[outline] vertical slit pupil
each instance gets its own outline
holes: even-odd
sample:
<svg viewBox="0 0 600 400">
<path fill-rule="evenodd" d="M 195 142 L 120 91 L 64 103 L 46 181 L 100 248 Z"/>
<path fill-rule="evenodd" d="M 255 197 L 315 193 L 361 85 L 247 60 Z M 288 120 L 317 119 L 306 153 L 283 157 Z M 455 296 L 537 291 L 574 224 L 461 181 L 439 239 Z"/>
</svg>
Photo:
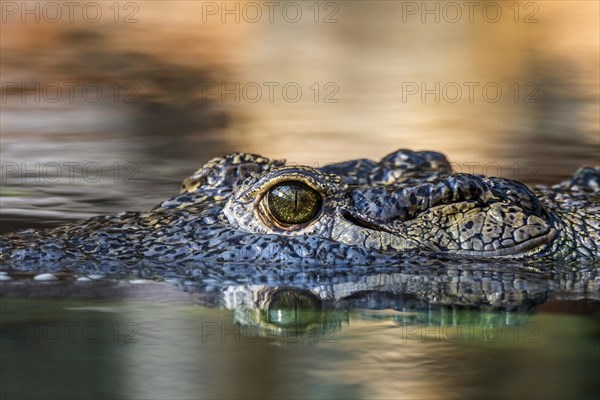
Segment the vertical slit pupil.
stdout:
<svg viewBox="0 0 600 400">
<path fill-rule="evenodd" d="M 298 202 L 298 192 L 299 192 L 298 188 L 293 188 L 294 198 L 294 209 L 297 213 L 299 211 Z"/>
</svg>

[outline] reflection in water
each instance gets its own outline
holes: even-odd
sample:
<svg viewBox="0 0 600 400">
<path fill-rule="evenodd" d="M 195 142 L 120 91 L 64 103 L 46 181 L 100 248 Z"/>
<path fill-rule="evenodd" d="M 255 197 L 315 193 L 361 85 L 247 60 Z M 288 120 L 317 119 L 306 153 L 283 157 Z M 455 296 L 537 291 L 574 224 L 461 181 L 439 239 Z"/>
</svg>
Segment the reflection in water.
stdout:
<svg viewBox="0 0 600 400">
<path fill-rule="evenodd" d="M 598 367 L 597 321 L 592 318 L 536 313 L 536 307 L 550 299 L 566 304 L 581 298 L 597 310 L 600 299 L 600 281 L 596 270 L 564 271 L 551 275 L 522 271 L 502 272 L 491 269 L 447 268 L 376 272 L 326 269 L 305 274 L 294 286 L 289 283 L 299 272 L 273 274 L 271 285 L 251 283 L 195 284 L 188 277 L 182 287 L 140 280 L 73 282 L 63 276 L 61 281 L 43 283 L 20 279 L 2 283 L 2 398 L 18 398 L 21 391 L 17 375 L 26 373 L 31 381 L 44 383 L 29 389 L 29 394 L 74 399 L 84 394 L 119 398 L 261 398 L 290 397 L 465 398 L 547 397 L 557 393 L 569 397 L 590 397 L 596 392 Z M 85 325 L 93 324 L 101 339 L 83 332 Z M 69 380 L 89 374 L 99 380 Z M 74 330 L 74 340 L 65 333 L 68 325 Z M 22 300 L 25 295 L 42 299 Z M 86 301 L 90 296 L 104 301 Z M 64 334 L 56 340 L 56 329 Z"/>
<path fill-rule="evenodd" d="M 249 337 L 280 338 L 296 340 L 305 335 L 320 337 L 324 337 L 341 329 L 341 324 L 348 321 L 347 312 L 334 309 L 326 309 L 321 298 L 310 290 L 261 286 L 255 286 L 229 287 L 224 293 L 226 306 L 234 311 L 234 320 L 244 336 Z"/>
</svg>

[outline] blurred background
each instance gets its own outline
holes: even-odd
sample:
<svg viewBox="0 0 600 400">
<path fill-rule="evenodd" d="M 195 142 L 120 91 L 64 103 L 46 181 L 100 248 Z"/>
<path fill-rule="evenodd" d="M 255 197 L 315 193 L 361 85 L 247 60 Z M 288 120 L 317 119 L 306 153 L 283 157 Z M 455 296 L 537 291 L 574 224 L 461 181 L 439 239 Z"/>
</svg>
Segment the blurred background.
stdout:
<svg viewBox="0 0 600 400">
<path fill-rule="evenodd" d="M 441 151 L 449 157 L 457 171 L 493 175 L 535 183 L 553 183 L 572 174 L 579 165 L 600 163 L 599 80 L 599 3 L 595 1 L 422 2 L 400 1 L 289 1 L 262 2 L 234 1 L 104 1 L 88 2 L 2 1 L 1 49 L 1 232 L 48 225 L 126 209 L 143 210 L 178 192 L 181 181 L 210 158 L 239 150 L 314 166 L 354 158 L 380 158 L 398 148 Z"/>
</svg>

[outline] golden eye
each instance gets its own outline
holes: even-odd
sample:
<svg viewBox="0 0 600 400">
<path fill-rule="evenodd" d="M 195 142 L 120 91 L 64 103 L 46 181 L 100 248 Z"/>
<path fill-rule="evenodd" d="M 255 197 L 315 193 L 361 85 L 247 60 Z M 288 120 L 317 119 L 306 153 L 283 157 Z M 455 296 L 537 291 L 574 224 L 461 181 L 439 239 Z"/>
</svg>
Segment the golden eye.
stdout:
<svg viewBox="0 0 600 400">
<path fill-rule="evenodd" d="M 268 191 L 267 198 L 267 204 L 270 212 L 275 219 L 283 224 L 290 225 L 307 223 L 313 219 L 319 214 L 322 204 L 322 197 L 316 190 L 301 182 L 297 181 L 284 181 L 274 186 Z"/>
</svg>

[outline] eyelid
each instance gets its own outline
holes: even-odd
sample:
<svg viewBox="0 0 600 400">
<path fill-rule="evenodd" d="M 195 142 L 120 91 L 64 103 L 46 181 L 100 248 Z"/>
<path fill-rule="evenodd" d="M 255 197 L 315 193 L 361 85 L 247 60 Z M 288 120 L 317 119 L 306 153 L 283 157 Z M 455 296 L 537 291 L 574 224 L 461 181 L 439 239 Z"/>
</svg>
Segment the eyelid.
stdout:
<svg viewBox="0 0 600 400">
<path fill-rule="evenodd" d="M 292 167 L 281 167 L 273 169 L 259 176 L 254 177 L 245 183 L 243 191 L 234 194 L 232 198 L 239 202 L 250 204 L 254 204 L 255 208 L 259 205 L 270 188 L 284 181 L 297 181 L 305 184 L 315 190 L 322 196 L 324 203 L 337 198 L 348 190 L 348 186 L 337 175 L 329 174 L 319 170 L 304 166 L 296 166 Z"/>
<path fill-rule="evenodd" d="M 265 177 L 265 182 L 257 182 L 258 186 L 248 192 L 247 195 L 256 197 L 256 203 L 261 201 L 271 188 L 283 182 L 290 181 L 295 181 L 303 183 L 319 193 L 325 199 L 325 192 L 324 187 L 326 186 L 315 180 L 299 172 L 295 173 L 285 174 L 270 178 Z"/>
</svg>

